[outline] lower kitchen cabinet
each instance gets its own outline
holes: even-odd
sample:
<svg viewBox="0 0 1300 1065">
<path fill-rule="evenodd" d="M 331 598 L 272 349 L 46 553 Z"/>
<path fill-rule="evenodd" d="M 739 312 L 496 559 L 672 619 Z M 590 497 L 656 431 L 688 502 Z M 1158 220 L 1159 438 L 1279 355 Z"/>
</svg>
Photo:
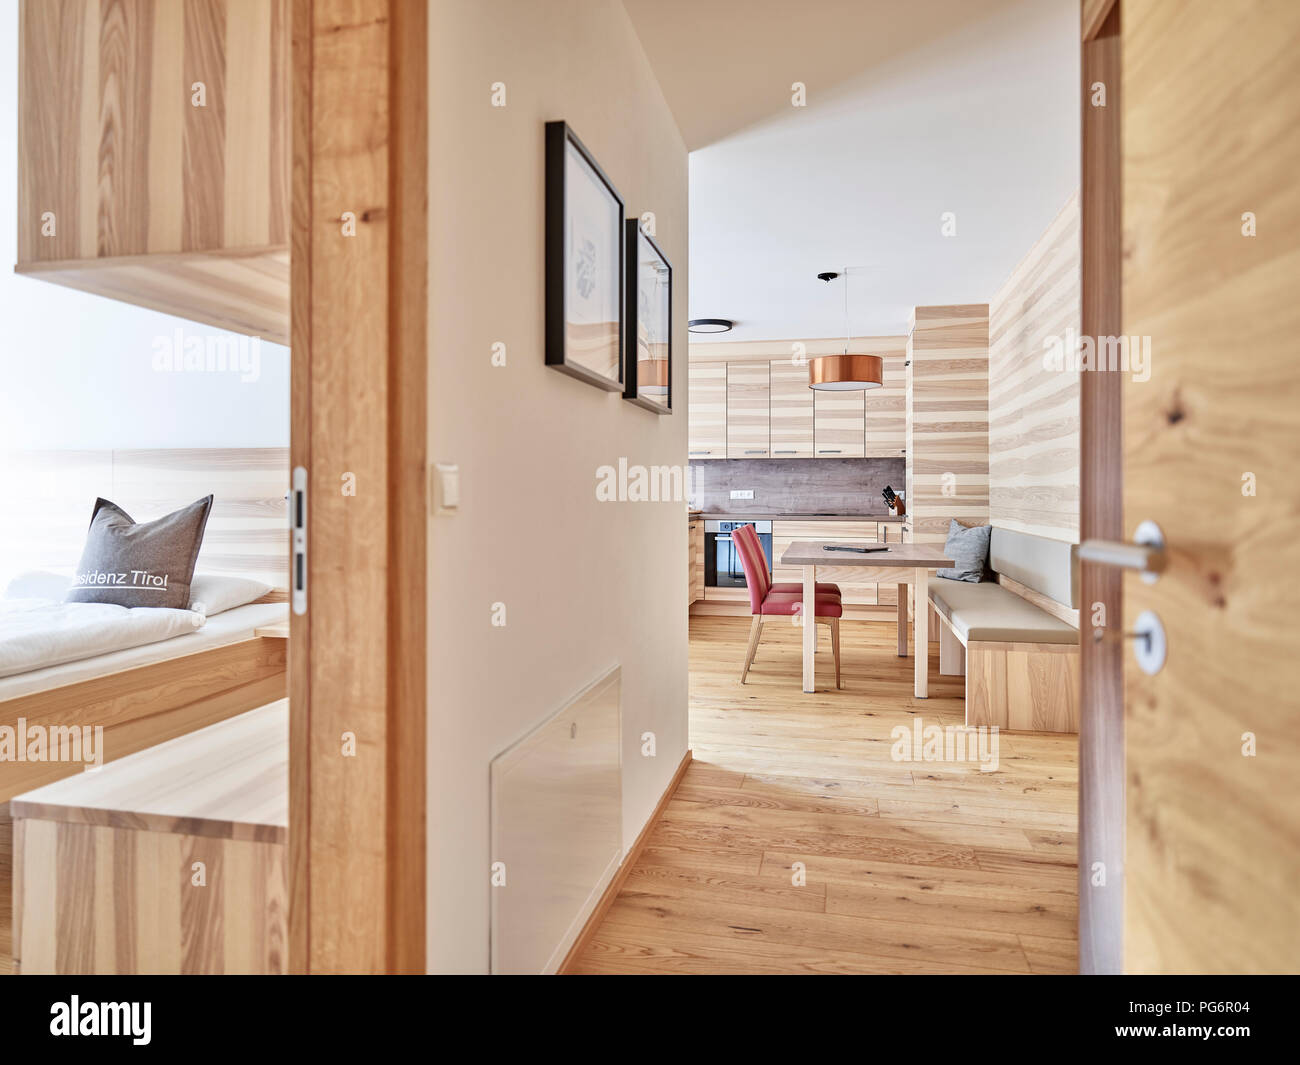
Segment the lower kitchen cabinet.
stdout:
<svg viewBox="0 0 1300 1065">
<path fill-rule="evenodd" d="M 898 524 L 865 519 L 861 521 L 774 520 L 773 525 L 773 582 L 802 582 L 802 568 L 783 566 L 778 561 L 793 542 L 808 540 L 853 543 L 898 543 L 900 535 Z M 855 580 L 853 567 L 843 567 L 836 573 L 823 575 L 819 567 L 819 579 L 839 584 L 845 606 L 897 605 L 896 585 Z M 832 560 L 827 563 L 828 569 L 834 565 Z"/>
<path fill-rule="evenodd" d="M 688 605 L 705 598 L 704 522 L 700 520 L 690 520 L 688 527 Z"/>
</svg>

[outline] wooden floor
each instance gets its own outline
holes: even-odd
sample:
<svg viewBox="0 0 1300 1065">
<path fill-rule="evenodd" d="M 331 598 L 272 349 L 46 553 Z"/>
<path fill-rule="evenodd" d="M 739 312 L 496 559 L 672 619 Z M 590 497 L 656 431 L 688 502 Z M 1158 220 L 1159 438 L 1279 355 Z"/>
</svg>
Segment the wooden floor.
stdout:
<svg viewBox="0 0 1300 1065">
<path fill-rule="evenodd" d="M 937 652 L 931 659 L 928 701 L 913 698 L 913 660 L 897 658 L 895 626 L 877 622 L 843 623 L 844 691 L 835 691 L 827 637 L 820 636 L 816 694 L 801 693 L 799 629 L 775 621 L 767 626 L 747 685 L 738 684 L 749 619 L 691 619 L 690 737 L 695 759 L 575 970 L 587 973 L 1053 973 L 1075 972 L 1077 951 L 1076 833 L 1077 738 L 1007 733 L 999 737 L 1000 770 L 984 774 L 971 762 L 899 762 L 891 758 L 891 729 L 920 717 L 925 725 L 961 725 L 964 681 L 938 674 Z M 806 882 L 796 887 L 796 863 L 804 863 Z"/>
</svg>

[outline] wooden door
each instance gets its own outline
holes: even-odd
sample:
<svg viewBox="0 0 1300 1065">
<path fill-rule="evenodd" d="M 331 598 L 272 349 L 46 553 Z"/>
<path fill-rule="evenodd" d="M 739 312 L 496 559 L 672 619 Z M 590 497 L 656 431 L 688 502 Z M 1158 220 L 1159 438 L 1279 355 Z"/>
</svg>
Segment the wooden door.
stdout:
<svg viewBox="0 0 1300 1065">
<path fill-rule="evenodd" d="M 1086 639 L 1094 627 L 1122 619 L 1123 576 L 1115 568 L 1084 562 L 1080 566 L 1081 628 L 1085 636 L 1080 646 L 1078 886 L 1079 896 L 1079 972 L 1112 975 L 1123 970 L 1124 793 L 1124 698 L 1121 642 Z M 1121 4 L 1084 0 L 1082 7 L 1080 253 L 1081 334 L 1094 337 L 1121 334 L 1121 244 L 1120 125 L 1123 86 L 1120 74 Z M 1122 380 L 1117 373 L 1086 373 L 1080 379 L 1080 539 L 1123 540 Z M 1104 86 L 1105 98 L 1098 95 L 1096 86 Z"/>
<path fill-rule="evenodd" d="M 800 365 L 789 358 L 770 361 L 771 454 L 776 458 L 805 458 L 813 456 L 813 424 L 814 392 L 809 386 L 809 372 L 806 363 Z"/>
<path fill-rule="evenodd" d="M 1299 5 L 1287 0 L 1231 0 L 1189 7 L 1180 0 L 1123 0 L 1123 333 L 1151 341 L 1151 379 L 1128 373 L 1124 385 L 1124 528 L 1129 540 L 1142 519 L 1158 522 L 1168 543 L 1168 570 L 1152 585 L 1126 575 L 1124 630 L 1131 631 L 1144 610 L 1157 614 L 1168 638 L 1164 669 L 1151 677 L 1136 667 L 1130 640 L 1124 649 L 1127 761 L 1124 969 L 1139 972 L 1294 971 L 1300 952 L 1300 688 L 1296 681 L 1296 608 L 1300 595 L 1294 559 L 1300 504 L 1300 364 L 1295 341 L 1300 335 L 1300 148 Z"/>
<path fill-rule="evenodd" d="M 726 362 L 699 362 L 691 361 L 688 368 L 688 452 L 691 459 L 721 459 L 727 456 L 727 389 Z"/>
<path fill-rule="evenodd" d="M 849 458 L 865 456 L 865 412 L 864 391 L 827 391 L 819 390 L 814 392 L 814 442 L 815 458 Z"/>
<path fill-rule="evenodd" d="M 726 365 L 726 426 L 727 458 L 753 459 L 770 457 L 770 373 L 768 361 L 756 362 L 731 362 Z"/>
</svg>

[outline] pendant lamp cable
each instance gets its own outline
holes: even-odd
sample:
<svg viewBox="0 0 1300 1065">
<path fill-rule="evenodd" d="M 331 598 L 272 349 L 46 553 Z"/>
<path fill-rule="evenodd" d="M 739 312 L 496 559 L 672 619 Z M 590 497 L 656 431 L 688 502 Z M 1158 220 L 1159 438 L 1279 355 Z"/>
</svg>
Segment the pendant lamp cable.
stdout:
<svg viewBox="0 0 1300 1065">
<path fill-rule="evenodd" d="M 844 267 L 844 281 L 845 285 L 844 298 L 845 316 L 846 338 L 844 354 L 848 355 L 848 349 L 850 345 L 850 328 L 848 298 L 848 268 Z"/>
</svg>

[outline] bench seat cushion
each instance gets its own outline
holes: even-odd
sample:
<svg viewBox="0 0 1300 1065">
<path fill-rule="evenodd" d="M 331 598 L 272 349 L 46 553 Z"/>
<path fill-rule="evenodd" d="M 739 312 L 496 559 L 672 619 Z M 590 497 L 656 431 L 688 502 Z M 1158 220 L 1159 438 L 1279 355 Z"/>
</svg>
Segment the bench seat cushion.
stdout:
<svg viewBox="0 0 1300 1065">
<path fill-rule="evenodd" d="M 1078 643 L 1078 631 L 1067 623 L 1045 612 L 1014 593 L 993 582 L 970 583 L 947 581 L 937 581 L 929 585 L 929 596 L 941 614 L 951 622 L 954 631 L 965 642 L 1007 642 L 1073 644 Z"/>
</svg>

